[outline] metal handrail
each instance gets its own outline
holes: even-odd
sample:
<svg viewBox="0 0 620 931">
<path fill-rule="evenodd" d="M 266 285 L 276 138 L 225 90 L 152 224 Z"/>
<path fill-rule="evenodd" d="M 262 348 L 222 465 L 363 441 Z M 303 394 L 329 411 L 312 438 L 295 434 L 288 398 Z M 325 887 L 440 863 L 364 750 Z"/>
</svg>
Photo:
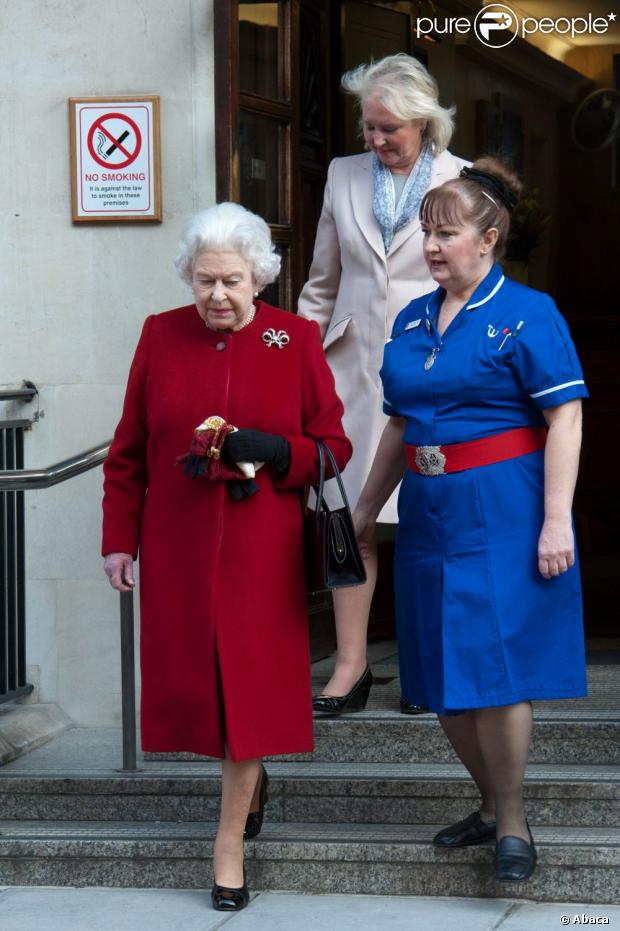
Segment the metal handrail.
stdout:
<svg viewBox="0 0 620 931">
<path fill-rule="evenodd" d="M 134 610 L 133 591 L 120 593 L 121 670 L 122 712 L 123 772 L 136 772 L 138 768 L 136 760 L 136 711 L 134 637 Z"/>
<path fill-rule="evenodd" d="M 136 718 L 133 592 L 120 593 L 121 671 L 123 762 L 122 772 L 137 772 L 136 751 Z M 47 488 L 67 480 L 102 464 L 108 453 L 112 441 L 107 441 L 66 460 L 40 470 L 0 470 L 0 492 L 19 491 Z"/>
<path fill-rule="evenodd" d="M 27 402 L 32 400 L 38 393 L 37 389 L 34 387 L 24 387 L 16 389 L 0 389 L 0 401 L 20 400 Z"/>
<path fill-rule="evenodd" d="M 19 470 L 8 470 L 0 471 L 0 492 L 29 490 L 47 488 L 64 481 L 98 466 L 104 462 L 110 447 L 111 439 L 79 454 L 43 469 Z"/>
</svg>

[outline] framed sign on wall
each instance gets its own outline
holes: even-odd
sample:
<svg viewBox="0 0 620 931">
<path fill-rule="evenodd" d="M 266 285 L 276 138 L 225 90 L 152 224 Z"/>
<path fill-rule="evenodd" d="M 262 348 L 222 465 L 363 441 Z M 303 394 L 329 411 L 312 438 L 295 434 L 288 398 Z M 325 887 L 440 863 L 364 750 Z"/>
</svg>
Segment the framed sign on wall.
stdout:
<svg viewBox="0 0 620 931">
<path fill-rule="evenodd" d="M 160 222 L 162 218 L 161 191 L 159 96 L 107 96 L 69 99 L 72 222 L 104 222 L 141 221 Z"/>
</svg>

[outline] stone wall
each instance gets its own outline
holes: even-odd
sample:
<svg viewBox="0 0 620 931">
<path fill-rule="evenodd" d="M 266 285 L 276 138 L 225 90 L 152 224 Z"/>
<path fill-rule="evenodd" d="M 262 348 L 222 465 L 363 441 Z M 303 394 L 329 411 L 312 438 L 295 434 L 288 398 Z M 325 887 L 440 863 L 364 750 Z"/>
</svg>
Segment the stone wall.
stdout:
<svg viewBox="0 0 620 931">
<path fill-rule="evenodd" d="M 9 386 L 30 378 L 39 388 L 40 419 L 26 435 L 26 467 L 40 467 L 62 459 L 110 437 L 118 419 L 129 363 L 145 316 L 190 301 L 190 292 L 177 278 L 172 264 L 181 223 L 190 213 L 215 201 L 213 93 L 212 0 L 159 0 L 68 3 L 64 0 L 0 0 L 0 109 L 3 143 L 0 149 L 1 250 L 0 385 Z M 28 493 L 26 503 L 28 649 L 29 681 L 36 684 L 35 699 L 58 703 L 80 725 L 112 726 L 120 721 L 118 600 L 102 574 L 100 550 L 101 469 L 54 488 Z M 71 224 L 68 114 L 68 97 L 160 94 L 163 192 L 163 223 Z M 1 404 L 0 417 L 30 415 L 34 405 Z"/>
</svg>

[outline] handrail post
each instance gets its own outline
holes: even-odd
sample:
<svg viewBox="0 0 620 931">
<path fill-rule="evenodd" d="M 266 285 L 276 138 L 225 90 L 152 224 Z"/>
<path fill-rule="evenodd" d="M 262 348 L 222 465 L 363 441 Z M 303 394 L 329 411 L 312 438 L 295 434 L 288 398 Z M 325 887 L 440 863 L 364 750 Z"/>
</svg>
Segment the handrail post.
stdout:
<svg viewBox="0 0 620 931">
<path fill-rule="evenodd" d="M 123 758 L 122 772 L 137 772 L 136 753 L 136 716 L 135 683 L 134 628 L 134 614 L 133 591 L 120 593 L 121 656 L 122 706 Z"/>
</svg>

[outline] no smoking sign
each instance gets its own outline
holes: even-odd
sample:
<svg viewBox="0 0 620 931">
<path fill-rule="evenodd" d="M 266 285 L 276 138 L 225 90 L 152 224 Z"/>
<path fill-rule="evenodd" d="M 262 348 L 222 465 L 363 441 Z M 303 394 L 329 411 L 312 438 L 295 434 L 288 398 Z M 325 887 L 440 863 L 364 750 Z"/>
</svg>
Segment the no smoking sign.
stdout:
<svg viewBox="0 0 620 931">
<path fill-rule="evenodd" d="M 74 98 L 70 100 L 73 188 L 72 204 L 74 221 L 86 220 L 161 219 L 160 195 L 158 97 L 149 97 L 131 100 L 127 98 Z"/>
<path fill-rule="evenodd" d="M 136 122 L 125 114 L 113 112 L 104 114 L 92 123 L 88 135 L 87 143 L 89 152 L 95 162 L 105 168 L 109 167 L 124 168 L 133 163 L 139 155 L 142 144 L 142 134 Z"/>
</svg>

